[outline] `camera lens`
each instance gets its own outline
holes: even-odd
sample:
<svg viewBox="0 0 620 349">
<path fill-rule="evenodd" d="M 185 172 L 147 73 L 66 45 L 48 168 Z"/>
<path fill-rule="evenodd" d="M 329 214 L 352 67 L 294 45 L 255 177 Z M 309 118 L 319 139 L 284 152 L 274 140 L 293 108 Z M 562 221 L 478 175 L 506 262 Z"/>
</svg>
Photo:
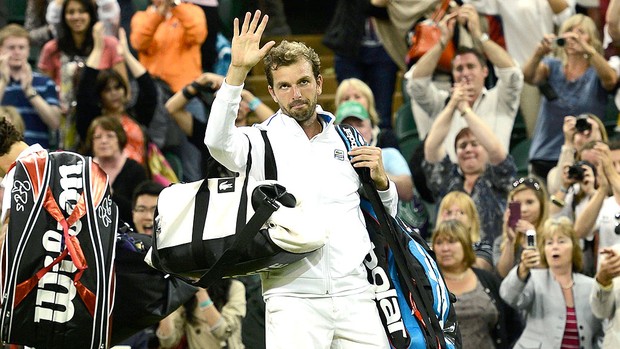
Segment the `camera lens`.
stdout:
<svg viewBox="0 0 620 349">
<path fill-rule="evenodd" d="M 577 116 L 575 127 L 577 131 L 581 133 L 587 131 L 591 130 L 591 126 L 592 127 L 588 121 L 588 117 L 586 116 L 579 116 L 578 118 Z"/>
<path fill-rule="evenodd" d="M 565 45 L 566 39 L 564 38 L 557 38 L 556 40 L 556 44 L 561 47 Z"/>
</svg>

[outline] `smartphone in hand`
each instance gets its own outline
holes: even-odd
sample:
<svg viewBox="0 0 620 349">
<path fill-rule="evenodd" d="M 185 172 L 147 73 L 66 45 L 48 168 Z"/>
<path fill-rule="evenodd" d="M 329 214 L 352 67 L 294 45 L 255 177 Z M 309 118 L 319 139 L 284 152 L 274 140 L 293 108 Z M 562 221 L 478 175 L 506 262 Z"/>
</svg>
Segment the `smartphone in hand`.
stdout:
<svg viewBox="0 0 620 349">
<path fill-rule="evenodd" d="M 509 211 L 508 226 L 513 229 L 517 228 L 516 227 L 517 222 L 521 219 L 521 206 L 520 202 L 514 201 L 513 201 L 509 203 Z"/>
</svg>

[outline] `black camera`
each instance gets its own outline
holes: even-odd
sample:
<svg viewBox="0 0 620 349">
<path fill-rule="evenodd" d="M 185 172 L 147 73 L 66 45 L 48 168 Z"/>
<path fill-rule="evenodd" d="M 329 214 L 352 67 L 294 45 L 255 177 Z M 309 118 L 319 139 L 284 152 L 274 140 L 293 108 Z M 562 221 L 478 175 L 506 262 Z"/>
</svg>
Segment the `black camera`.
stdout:
<svg viewBox="0 0 620 349">
<path fill-rule="evenodd" d="M 577 132 L 582 133 L 586 131 L 591 131 L 592 127 L 590 123 L 588 121 L 589 117 L 585 114 L 582 114 L 576 117 L 576 122 L 575 127 L 577 131 Z"/>
<path fill-rule="evenodd" d="M 594 178 L 596 178 L 596 169 L 594 165 L 588 161 L 584 160 L 582 160 L 572 165 L 568 168 L 568 178 L 580 182 L 584 180 L 585 171 L 582 167 L 583 165 L 587 165 L 591 168 L 593 172 Z"/>
</svg>

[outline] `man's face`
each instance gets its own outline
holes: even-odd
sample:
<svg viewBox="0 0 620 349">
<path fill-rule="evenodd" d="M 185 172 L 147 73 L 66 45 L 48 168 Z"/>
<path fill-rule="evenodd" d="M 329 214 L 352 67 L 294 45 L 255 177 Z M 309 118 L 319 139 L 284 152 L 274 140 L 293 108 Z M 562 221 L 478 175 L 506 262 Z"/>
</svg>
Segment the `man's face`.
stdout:
<svg viewBox="0 0 620 349">
<path fill-rule="evenodd" d="M 274 100 L 285 114 L 293 118 L 301 124 L 311 119 L 316 113 L 317 100 L 322 91 L 322 78 L 319 74 L 318 80 L 314 77 L 311 64 L 303 58 L 299 61 L 289 66 L 282 66 L 277 69 L 272 71 L 273 79 L 273 86 L 269 86 L 269 92 Z"/>
<path fill-rule="evenodd" d="M 6 53 L 9 57 L 8 62 L 9 68 L 13 70 L 17 70 L 21 69 L 23 65 L 27 63 L 30 51 L 29 43 L 27 38 L 15 37 L 7 37 L 4 41 L 0 49 L 0 53 L 4 55 Z"/>
<path fill-rule="evenodd" d="M 133 222 L 137 232 L 142 234 L 151 235 L 153 234 L 153 225 L 154 215 L 157 204 L 158 197 L 152 195 L 144 194 L 137 197 L 135 206 L 133 210 Z"/>
<path fill-rule="evenodd" d="M 483 67 L 477 57 L 472 53 L 464 53 L 456 56 L 453 61 L 453 68 L 452 72 L 454 81 L 459 82 L 466 83 L 470 85 L 473 92 L 473 99 L 468 102 L 473 103 L 480 94 L 484 86 L 484 82 L 488 74 L 487 66 Z"/>
<path fill-rule="evenodd" d="M 486 150 L 473 135 L 466 135 L 459 138 L 456 142 L 456 152 L 458 164 L 464 174 L 475 174 L 483 172 L 488 160 L 488 154 Z"/>
</svg>

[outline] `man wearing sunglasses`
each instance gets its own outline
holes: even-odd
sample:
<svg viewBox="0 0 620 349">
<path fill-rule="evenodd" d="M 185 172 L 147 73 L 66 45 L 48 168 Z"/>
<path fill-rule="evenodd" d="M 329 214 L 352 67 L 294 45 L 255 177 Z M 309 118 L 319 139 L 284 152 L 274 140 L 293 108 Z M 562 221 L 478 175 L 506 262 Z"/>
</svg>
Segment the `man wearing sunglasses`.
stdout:
<svg viewBox="0 0 620 349">
<path fill-rule="evenodd" d="M 467 85 L 457 82 L 454 86 L 452 97 L 446 106 L 438 115 L 427 136 L 424 149 L 425 158 L 422 164 L 428 186 L 438 202 L 450 191 L 463 191 L 471 196 L 479 213 L 482 231 L 481 240 L 492 244 L 494 240 L 502 231 L 501 227 L 503 214 L 506 207 L 506 198 L 516 177 L 516 164 L 492 130 L 469 106 L 467 95 Z M 455 137 L 455 148 L 457 163 L 453 163 L 448 156 L 444 145 L 449 133 L 453 118 L 460 118 L 469 126 L 460 130 Z"/>
</svg>

